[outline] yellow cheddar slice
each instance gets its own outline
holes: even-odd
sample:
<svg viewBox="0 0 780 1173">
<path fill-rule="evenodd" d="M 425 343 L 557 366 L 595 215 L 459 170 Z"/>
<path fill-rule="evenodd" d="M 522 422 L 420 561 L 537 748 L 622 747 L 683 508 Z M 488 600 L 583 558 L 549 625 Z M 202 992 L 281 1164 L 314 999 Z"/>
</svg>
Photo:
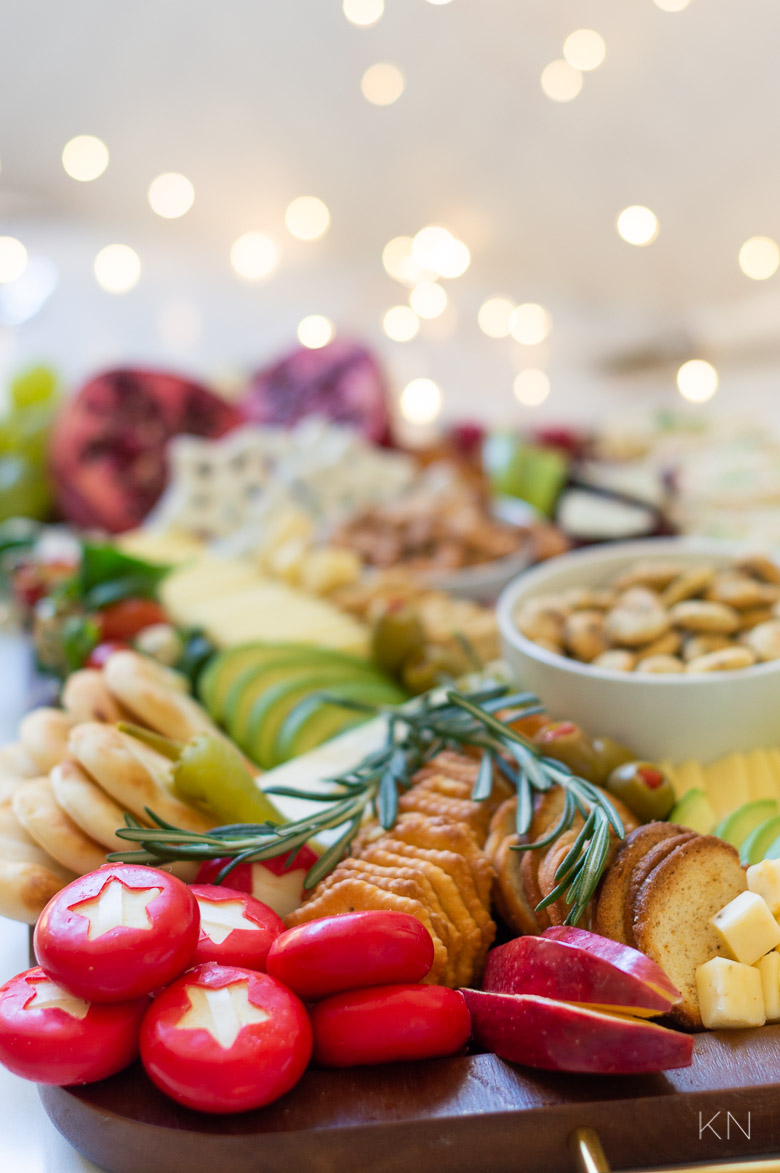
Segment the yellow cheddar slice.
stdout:
<svg viewBox="0 0 780 1173">
<path fill-rule="evenodd" d="M 756 967 L 742 964 L 723 957 L 716 957 L 697 968 L 696 975 L 697 989 L 703 1024 L 708 1029 L 753 1027 L 763 1025 L 766 1020 L 761 972 Z"/>
<path fill-rule="evenodd" d="M 697 761 L 691 760 L 679 764 L 673 767 L 673 785 L 678 800 L 688 791 L 694 789 L 708 789 L 702 764 Z"/>
<path fill-rule="evenodd" d="M 764 900 L 773 916 L 777 917 L 780 912 L 780 859 L 766 859 L 747 868 L 746 877 L 748 890 L 758 895 Z"/>
<path fill-rule="evenodd" d="M 733 754 L 717 760 L 706 767 L 704 771 L 705 778 L 704 785 L 717 819 L 722 819 L 740 806 L 749 801 L 748 787 L 746 771 L 742 768 L 739 755 Z"/>
<path fill-rule="evenodd" d="M 776 789 L 775 796 L 780 798 L 780 749 L 774 748 L 764 751 L 768 765 L 772 773 L 774 780 Z"/>
<path fill-rule="evenodd" d="M 748 784 L 751 800 L 770 799 L 780 799 L 780 788 L 777 783 L 772 765 L 766 750 L 756 749 L 745 755 L 748 778 Z"/>
</svg>

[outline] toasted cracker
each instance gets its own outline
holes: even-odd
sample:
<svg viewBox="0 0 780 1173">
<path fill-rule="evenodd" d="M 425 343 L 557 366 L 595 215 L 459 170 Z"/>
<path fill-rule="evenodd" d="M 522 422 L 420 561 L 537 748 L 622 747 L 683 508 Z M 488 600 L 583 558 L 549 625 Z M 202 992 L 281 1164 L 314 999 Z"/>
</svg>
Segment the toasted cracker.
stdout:
<svg viewBox="0 0 780 1173">
<path fill-rule="evenodd" d="M 624 930 L 627 943 L 635 947 L 634 924 L 639 890 L 658 864 L 680 845 L 695 837 L 696 831 L 682 831 L 681 833 L 662 840 L 649 849 L 643 857 L 638 860 L 631 871 L 624 910 Z"/>
<path fill-rule="evenodd" d="M 106 685 L 102 670 L 86 668 L 72 673 L 65 682 L 61 697 L 61 702 L 65 710 L 76 722 L 95 721 L 106 723 L 117 723 L 126 718 L 126 713 L 109 691 Z"/>
<path fill-rule="evenodd" d="M 67 881 L 47 868 L 32 862 L 0 860 L 0 916 L 27 924 L 34 924 L 52 897 L 65 886 Z"/>
<path fill-rule="evenodd" d="M 595 896 L 593 914 L 593 929 L 598 934 L 626 944 L 625 923 L 625 910 L 627 903 L 632 870 L 648 851 L 658 843 L 683 833 L 685 829 L 676 825 L 662 822 L 652 822 L 633 830 L 618 847 L 615 857 L 603 875 Z"/>
<path fill-rule="evenodd" d="M 80 875 L 96 869 L 106 862 L 104 849 L 85 834 L 61 809 L 56 801 L 52 785 L 48 778 L 26 780 L 15 793 L 12 804 L 13 812 L 29 835 L 54 859 L 64 867 Z"/>
<path fill-rule="evenodd" d="M 393 828 L 393 838 L 425 847 L 455 852 L 465 859 L 472 873 L 480 901 L 488 906 L 494 874 L 493 868 L 479 846 L 470 828 L 445 817 L 428 817 L 418 811 L 400 815 Z"/>
<path fill-rule="evenodd" d="M 515 793 L 500 804 L 491 817 L 488 836 L 483 849 L 485 853 L 491 860 L 506 837 L 515 833 L 516 829 L 517 793 Z"/>
<path fill-rule="evenodd" d="M 680 1003 L 672 1009 L 672 1015 L 683 1025 L 693 1029 L 701 1029 L 702 1023 L 696 983 L 696 969 L 702 964 L 723 952 L 723 947 L 710 923 L 711 917 L 746 889 L 746 879 L 736 848 L 712 836 L 696 836 L 680 845 L 655 867 L 637 893 L 634 935 L 639 949 L 659 964 L 682 995 Z"/>
<path fill-rule="evenodd" d="M 506 835 L 495 854 L 496 877 L 493 894 L 495 906 L 503 921 L 518 934 L 538 935 L 542 929 L 527 895 L 521 872 L 523 858 L 526 853 L 520 853 L 511 849 L 517 842 L 516 834 Z"/>
<path fill-rule="evenodd" d="M 555 873 L 576 840 L 578 832 L 573 829 L 563 833 L 547 850 L 543 849 L 537 868 L 538 885 L 543 898 L 547 897 L 559 883 L 555 878 Z M 552 925 L 563 925 L 570 909 L 562 895 L 552 904 L 548 906 L 547 911 Z"/>
<path fill-rule="evenodd" d="M 53 873 L 65 883 L 76 878 L 76 874 L 53 859 L 26 831 L 9 804 L 0 808 L 0 859 L 10 863 L 27 863 L 34 864 Z"/>
<path fill-rule="evenodd" d="M 464 824 L 472 829 L 479 845 L 485 842 L 491 812 L 483 804 L 450 798 L 428 791 L 423 791 L 416 787 L 400 796 L 398 805 L 400 814 L 416 811 L 432 817 L 442 816 L 454 822 Z"/>
<path fill-rule="evenodd" d="M 542 931 L 552 925 L 549 913 L 546 909 L 538 910 L 537 906 L 541 902 L 543 895 L 538 880 L 538 870 L 542 849 L 532 849 L 521 853 L 520 874 L 522 888 L 526 901 L 533 910 L 534 916 Z"/>
</svg>

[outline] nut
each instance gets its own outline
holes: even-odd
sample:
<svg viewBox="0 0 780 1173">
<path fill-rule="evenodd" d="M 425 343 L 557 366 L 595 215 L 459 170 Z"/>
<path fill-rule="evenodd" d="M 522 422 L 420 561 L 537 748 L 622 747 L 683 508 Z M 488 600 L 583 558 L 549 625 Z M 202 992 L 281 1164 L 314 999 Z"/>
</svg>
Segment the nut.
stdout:
<svg viewBox="0 0 780 1173">
<path fill-rule="evenodd" d="M 773 560 L 762 554 L 757 553 L 746 556 L 736 563 L 737 569 L 762 581 L 768 583 L 780 585 L 780 567 Z"/>
<path fill-rule="evenodd" d="M 696 596 L 706 589 L 711 582 L 715 574 L 714 568 L 710 566 L 693 567 L 684 571 L 673 580 L 661 594 L 661 603 L 668 608 L 679 602 Z"/>
<path fill-rule="evenodd" d="M 604 631 L 605 621 L 603 612 L 594 610 L 583 610 L 575 612 L 567 618 L 564 627 L 564 642 L 569 651 L 579 660 L 589 662 L 609 648 L 609 642 Z"/>
<path fill-rule="evenodd" d="M 745 647 L 749 648 L 758 660 L 763 662 L 780 659 L 780 620 L 771 620 L 756 626 L 742 636 L 741 641 Z"/>
<path fill-rule="evenodd" d="M 721 603 L 696 600 L 687 600 L 674 605 L 670 610 L 671 621 L 674 625 L 691 631 L 708 633 L 731 634 L 738 630 L 740 623 L 739 612 Z"/>
<path fill-rule="evenodd" d="M 670 582 L 680 574 L 683 568 L 679 564 L 672 562 L 650 561 L 638 561 L 615 579 L 614 584 L 620 591 L 639 585 L 661 590 L 668 586 Z"/>
<path fill-rule="evenodd" d="M 635 586 L 621 593 L 613 606 L 617 607 L 640 611 L 656 611 L 662 608 L 660 597 L 655 591 L 643 586 Z"/>
<path fill-rule="evenodd" d="M 615 671 L 631 672 L 634 667 L 635 657 L 631 652 L 621 649 L 611 649 L 604 652 L 593 660 L 592 665 Z"/>
<path fill-rule="evenodd" d="M 696 674 L 744 669 L 755 664 L 755 656 L 747 647 L 731 646 L 710 653 L 688 662 L 685 669 L 686 672 Z"/>
<path fill-rule="evenodd" d="M 635 672 L 640 673 L 663 674 L 681 674 L 686 670 L 682 660 L 675 656 L 666 654 L 660 654 L 642 658 L 636 665 Z"/>
<path fill-rule="evenodd" d="M 780 596 L 780 588 L 760 582 L 745 575 L 729 573 L 716 576 L 706 592 L 706 598 L 713 601 L 720 602 L 740 610 L 769 605 L 777 601 Z"/>
<path fill-rule="evenodd" d="M 515 621 L 519 631 L 529 639 L 535 642 L 543 640 L 561 645 L 563 640 L 564 624 L 564 617 L 556 605 L 548 600 L 529 600 L 523 604 L 516 614 Z"/>
<path fill-rule="evenodd" d="M 642 646 L 658 638 L 666 632 L 670 625 L 669 615 L 659 608 L 645 611 L 621 607 L 617 607 L 607 614 L 605 621 L 606 633 L 613 645 L 622 645 L 633 648 Z"/>
<path fill-rule="evenodd" d="M 682 643 L 682 637 L 680 633 L 674 630 L 670 630 L 649 644 L 645 647 L 638 650 L 637 654 L 642 658 L 658 655 L 674 655 L 680 650 Z"/>
<path fill-rule="evenodd" d="M 683 648 L 683 659 L 688 662 L 724 648 L 734 646 L 733 641 L 725 636 L 717 634 L 703 634 L 686 637 Z"/>
</svg>

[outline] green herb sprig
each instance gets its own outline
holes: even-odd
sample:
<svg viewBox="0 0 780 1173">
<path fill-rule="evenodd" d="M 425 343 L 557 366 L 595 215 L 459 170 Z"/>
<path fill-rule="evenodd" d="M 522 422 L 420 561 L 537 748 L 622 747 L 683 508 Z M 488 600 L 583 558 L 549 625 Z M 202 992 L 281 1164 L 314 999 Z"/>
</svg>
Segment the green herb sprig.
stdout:
<svg viewBox="0 0 780 1173">
<path fill-rule="evenodd" d="M 565 923 L 577 924 L 592 896 L 605 866 L 611 835 L 624 838 L 622 821 L 606 793 L 573 773 L 562 763 L 539 753 L 538 747 L 510 723 L 544 711 L 537 698 L 529 692 L 513 692 L 508 684 L 490 683 L 469 692 L 436 690 L 397 708 L 375 707 L 328 696 L 323 699 L 372 715 L 383 715 L 388 723 L 384 744 L 343 775 L 326 780 L 333 787 L 328 793 L 313 794 L 295 787 L 269 787 L 267 793 L 315 802 L 319 808 L 307 817 L 285 824 L 237 824 L 217 828 L 205 834 L 180 830 L 148 811 L 155 826 L 149 829 L 127 814 L 125 826 L 117 831 L 118 836 L 139 845 L 139 850 L 113 853 L 108 859 L 157 864 L 177 860 L 229 858 L 215 879 L 219 884 L 241 863 L 259 861 L 287 853 L 290 866 L 302 844 L 335 827 L 342 832 L 306 875 L 305 888 L 313 888 L 345 856 L 367 813 L 371 809 L 383 828 L 390 829 L 397 818 L 399 794 L 410 787 L 419 767 L 445 749 L 480 748 L 482 755 L 471 798 L 483 802 L 492 791 L 494 770 L 498 770 L 518 791 L 516 827 L 520 841 L 514 849 L 522 852 L 549 846 L 571 827 L 578 812 L 585 822 L 556 872 L 556 888 L 538 904 L 539 911 L 563 896 L 571 907 Z M 532 823 L 534 795 L 557 785 L 565 791 L 564 811 L 555 827 L 535 843 L 522 842 Z"/>
</svg>

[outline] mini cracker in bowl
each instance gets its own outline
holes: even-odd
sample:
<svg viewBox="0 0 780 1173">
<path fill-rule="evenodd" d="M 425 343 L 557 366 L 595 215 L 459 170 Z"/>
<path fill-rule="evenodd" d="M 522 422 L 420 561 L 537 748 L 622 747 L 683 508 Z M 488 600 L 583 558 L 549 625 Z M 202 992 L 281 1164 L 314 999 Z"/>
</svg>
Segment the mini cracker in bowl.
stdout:
<svg viewBox="0 0 780 1173">
<path fill-rule="evenodd" d="M 769 555 L 755 553 L 734 543 L 706 539 L 671 538 L 594 547 L 557 558 L 520 576 L 502 594 L 497 611 L 504 655 L 524 686 L 539 694 L 553 716 L 563 716 L 617 738 L 652 760 L 711 760 L 731 752 L 780 744 L 780 568 Z"/>
</svg>

